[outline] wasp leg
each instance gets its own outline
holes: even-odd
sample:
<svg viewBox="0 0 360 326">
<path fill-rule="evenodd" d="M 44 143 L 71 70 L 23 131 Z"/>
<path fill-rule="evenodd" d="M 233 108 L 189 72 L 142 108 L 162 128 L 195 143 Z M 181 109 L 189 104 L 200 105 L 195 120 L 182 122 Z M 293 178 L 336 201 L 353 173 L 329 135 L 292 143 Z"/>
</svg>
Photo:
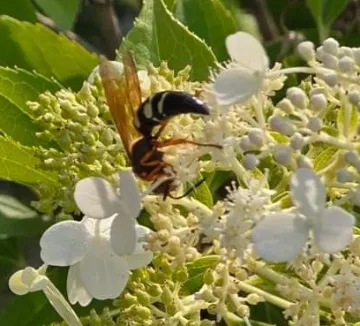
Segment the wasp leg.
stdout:
<svg viewBox="0 0 360 326">
<path fill-rule="evenodd" d="M 156 150 L 156 149 L 152 150 L 151 150 L 148 152 L 141 158 L 140 163 L 143 166 L 151 167 L 152 166 L 158 166 L 156 165 L 163 167 L 167 166 L 171 167 L 171 164 L 167 163 L 163 161 L 157 160 L 153 160 L 155 159 L 150 160 L 153 154 Z"/>
<path fill-rule="evenodd" d="M 169 146 L 177 145 L 182 144 L 190 144 L 200 146 L 208 147 L 212 147 L 220 149 L 224 148 L 220 145 L 212 144 L 208 144 L 200 143 L 193 141 L 185 139 L 168 139 L 170 140 L 160 141 L 155 140 L 153 143 L 156 148 L 161 148 Z"/>
<path fill-rule="evenodd" d="M 166 165 L 160 164 L 159 163 L 159 162 L 156 163 L 159 164 L 159 165 L 154 168 L 149 174 L 142 178 L 147 181 L 153 181 L 158 179 L 159 178 L 164 176 L 164 172 L 162 171 L 165 166 Z"/>
</svg>

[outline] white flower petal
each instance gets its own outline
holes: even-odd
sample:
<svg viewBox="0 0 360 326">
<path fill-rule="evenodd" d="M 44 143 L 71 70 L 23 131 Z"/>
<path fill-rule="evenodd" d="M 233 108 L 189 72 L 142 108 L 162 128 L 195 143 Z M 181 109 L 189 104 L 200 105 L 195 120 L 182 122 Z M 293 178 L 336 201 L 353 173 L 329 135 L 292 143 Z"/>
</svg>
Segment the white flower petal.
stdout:
<svg viewBox="0 0 360 326">
<path fill-rule="evenodd" d="M 240 64 L 244 67 L 256 71 L 262 71 L 267 69 L 269 65 L 269 60 L 267 56 L 266 52 L 261 43 L 254 37 L 250 34 L 243 32 L 237 32 L 237 33 L 230 35 L 226 38 L 226 44 L 227 50 L 231 58 L 235 61 Z"/>
<path fill-rule="evenodd" d="M 261 87 L 263 82 L 263 77 L 247 69 L 246 68 L 235 68 L 230 68 L 223 71 L 217 76 L 213 86 L 215 94 L 217 98 L 218 103 L 225 106 L 242 103 L 246 101 L 251 98 L 251 96 L 257 93 Z"/>
<path fill-rule="evenodd" d="M 141 238 L 142 238 L 148 234 L 149 234 L 153 231 L 147 227 L 144 226 L 139 224 L 136 224 L 136 235 L 138 239 Z"/>
<path fill-rule="evenodd" d="M 107 218 L 111 216 L 116 213 L 122 213 L 122 207 L 120 198 L 117 195 L 114 188 L 109 182 L 104 179 L 96 177 L 92 177 L 90 178 L 82 179 L 77 183 L 75 187 L 74 198 L 77 205 L 82 212 L 86 215 L 93 218 L 100 219 Z"/>
<path fill-rule="evenodd" d="M 137 238 L 136 230 L 135 228 L 136 224 L 136 220 L 130 217 L 122 216 L 118 215 L 114 220 L 111 227 L 110 234 L 110 240 L 112 249 L 116 254 L 120 256 L 127 255 L 131 255 L 134 251 L 136 246 Z"/>
<path fill-rule="evenodd" d="M 256 225 L 252 232 L 252 236 L 254 244 L 254 249 L 257 254 L 266 261 L 275 262 L 281 262 L 288 261 L 295 257 L 301 250 L 305 244 L 307 239 L 309 230 L 305 219 L 302 218 L 293 214 L 285 213 L 278 214 L 266 217 Z"/>
<path fill-rule="evenodd" d="M 130 270 L 137 269 L 143 267 L 147 265 L 152 261 L 153 257 L 153 253 L 149 251 L 144 251 L 143 248 L 139 247 L 138 246 L 136 252 L 140 251 L 141 250 L 144 252 L 142 253 L 136 253 L 130 256 L 126 256 L 126 260 L 128 264 Z"/>
<path fill-rule="evenodd" d="M 126 259 L 118 256 L 112 251 L 108 242 L 101 239 L 93 239 L 88 255 L 79 263 L 80 278 L 81 282 L 92 297 L 100 300 L 109 299 L 113 299 L 119 296 L 125 287 L 129 277 L 129 268 Z"/>
<path fill-rule="evenodd" d="M 79 264 L 76 264 L 69 267 L 67 279 L 67 291 L 69 302 L 74 305 L 78 302 L 83 307 L 88 305 L 92 300 L 92 298 L 82 284 L 79 275 Z"/>
<path fill-rule="evenodd" d="M 40 254 L 42 259 L 46 264 L 56 266 L 68 266 L 76 263 L 82 259 L 86 255 L 88 248 L 88 239 L 89 235 L 85 227 L 81 222 L 71 221 L 63 221 L 52 226 L 44 232 L 40 240 L 41 253 Z"/>
<path fill-rule="evenodd" d="M 19 295 L 23 295 L 27 294 L 30 290 L 30 287 L 26 284 L 23 283 L 22 278 L 23 270 L 20 270 L 11 275 L 11 276 L 8 284 L 10 289 L 14 294 Z"/>
<path fill-rule="evenodd" d="M 144 226 L 136 224 L 136 231 L 137 243 L 134 251 L 132 255 L 128 256 L 126 256 L 127 261 L 131 270 L 135 269 L 140 268 L 147 265 L 152 261 L 153 257 L 153 253 L 150 251 L 145 251 L 143 247 L 146 243 L 141 241 L 144 236 L 152 232 L 152 230 Z"/>
<path fill-rule="evenodd" d="M 354 217 L 343 209 L 337 206 L 333 206 L 326 209 L 314 229 L 314 233 L 315 241 L 318 247 L 324 252 L 329 253 L 333 253 L 338 252 L 344 248 L 352 241 L 353 231 L 353 226 L 355 221 Z"/>
<path fill-rule="evenodd" d="M 119 214 L 114 214 L 114 215 L 108 218 L 102 220 L 90 218 L 86 216 L 85 215 L 81 222 L 86 228 L 89 233 L 89 234 L 93 235 L 98 232 L 102 235 L 101 236 L 109 240 L 110 238 L 110 232 L 112 224 L 114 220 L 118 215 Z"/>
<path fill-rule="evenodd" d="M 322 182 L 315 172 L 310 169 L 306 168 L 301 168 L 296 170 L 292 176 L 290 186 L 291 192 L 291 196 L 292 200 L 297 207 L 300 213 L 311 219 L 322 214 L 325 206 L 326 196 L 325 189 Z"/>
<path fill-rule="evenodd" d="M 127 171 L 119 172 L 120 178 L 120 183 L 119 181 L 120 189 L 120 195 L 121 201 L 123 205 L 123 212 L 133 218 L 137 218 L 140 212 L 141 208 L 141 204 L 140 200 L 141 200 L 140 194 L 136 184 L 135 179 L 132 173 Z"/>
</svg>

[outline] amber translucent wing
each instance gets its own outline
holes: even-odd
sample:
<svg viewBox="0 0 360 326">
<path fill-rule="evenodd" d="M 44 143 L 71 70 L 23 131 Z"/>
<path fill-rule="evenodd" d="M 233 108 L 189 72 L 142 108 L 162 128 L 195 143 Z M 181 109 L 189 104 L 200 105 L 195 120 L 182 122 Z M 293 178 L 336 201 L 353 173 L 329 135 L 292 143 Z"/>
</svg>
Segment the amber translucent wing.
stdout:
<svg viewBox="0 0 360 326">
<path fill-rule="evenodd" d="M 141 90 L 135 63 L 129 51 L 123 50 L 122 53 L 122 59 L 124 66 L 124 72 L 126 79 L 127 88 L 128 102 L 131 107 L 134 115 L 141 103 Z"/>
<path fill-rule="evenodd" d="M 121 137 L 125 149 L 130 159 L 131 157 L 131 146 L 133 142 L 141 136 L 134 126 L 134 121 L 135 113 L 141 102 L 141 98 L 140 87 L 135 65 L 129 53 L 125 51 L 123 59 L 124 67 L 124 71 L 122 74 L 112 63 L 105 59 L 103 59 L 99 69 L 104 89 L 107 102 L 117 129 Z"/>
</svg>

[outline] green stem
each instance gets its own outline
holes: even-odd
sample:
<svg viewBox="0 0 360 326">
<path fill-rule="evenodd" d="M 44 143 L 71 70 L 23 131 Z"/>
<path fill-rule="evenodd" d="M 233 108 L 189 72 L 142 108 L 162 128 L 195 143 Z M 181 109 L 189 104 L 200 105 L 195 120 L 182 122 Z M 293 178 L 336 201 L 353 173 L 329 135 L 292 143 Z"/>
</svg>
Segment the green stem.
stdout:
<svg viewBox="0 0 360 326">
<path fill-rule="evenodd" d="M 43 291 L 45 295 L 53 307 L 69 326 L 83 326 L 79 318 L 60 292 L 52 282 L 48 280 L 45 287 L 44 287 Z"/>
<path fill-rule="evenodd" d="M 254 293 L 262 297 L 267 301 L 283 309 L 286 309 L 290 307 L 293 303 L 291 302 L 274 295 L 267 292 L 244 282 L 239 281 L 235 284 L 237 284 L 241 290 L 246 292 L 249 293 Z"/>
</svg>

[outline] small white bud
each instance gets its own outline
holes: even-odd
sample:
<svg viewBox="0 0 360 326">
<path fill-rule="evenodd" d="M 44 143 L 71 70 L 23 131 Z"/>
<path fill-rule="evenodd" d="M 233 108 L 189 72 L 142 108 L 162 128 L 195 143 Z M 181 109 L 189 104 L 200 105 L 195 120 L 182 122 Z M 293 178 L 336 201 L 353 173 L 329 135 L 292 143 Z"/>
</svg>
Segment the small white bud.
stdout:
<svg viewBox="0 0 360 326">
<path fill-rule="evenodd" d="M 315 59 L 315 56 L 314 43 L 313 43 L 309 41 L 304 41 L 299 44 L 297 48 L 299 55 L 306 61 L 310 61 Z"/>
<path fill-rule="evenodd" d="M 316 110 L 321 110 L 326 108 L 327 106 L 327 100 L 324 94 L 320 93 L 320 94 L 311 95 L 310 99 L 311 105 L 312 103 L 312 108 Z"/>
<path fill-rule="evenodd" d="M 345 56 L 347 56 L 352 57 L 353 55 L 353 49 L 349 47 L 342 46 L 341 48 L 340 46 L 338 53 L 338 57 L 339 59 Z"/>
<path fill-rule="evenodd" d="M 345 56 L 341 58 L 338 63 L 339 70 L 344 73 L 347 73 L 352 71 L 354 67 L 355 63 L 353 59 L 352 58 L 348 56 Z"/>
<path fill-rule="evenodd" d="M 360 92 L 356 90 L 352 90 L 348 95 L 348 98 L 351 104 L 356 105 L 360 102 Z"/>
<path fill-rule="evenodd" d="M 323 46 L 321 46 L 317 48 L 316 53 L 316 59 L 322 61 L 324 55 L 324 51 Z"/>
<path fill-rule="evenodd" d="M 320 74 L 317 76 L 327 83 L 330 87 L 334 87 L 337 83 L 337 74 L 335 72 L 333 73 L 330 72 L 325 75 L 326 74 Z"/>
<path fill-rule="evenodd" d="M 359 64 L 360 64 L 360 48 L 353 48 L 352 51 L 352 53 L 356 63 Z"/>
<path fill-rule="evenodd" d="M 328 53 L 334 55 L 338 55 L 339 45 L 338 41 L 333 38 L 329 38 L 325 40 L 324 39 L 323 45 L 323 49 L 325 53 Z"/>
<path fill-rule="evenodd" d="M 279 164 L 284 165 L 289 165 L 291 161 L 292 156 L 292 152 L 290 148 L 288 147 L 283 147 L 282 149 L 278 150 L 273 154 L 275 159 Z"/>
<path fill-rule="evenodd" d="M 243 151 L 247 151 L 252 149 L 252 145 L 248 136 L 243 136 L 242 138 L 241 136 L 240 143 L 240 147 Z"/>
<path fill-rule="evenodd" d="M 322 120 L 320 118 L 316 117 L 310 117 L 307 126 L 311 131 L 316 132 L 320 131 L 320 130 L 322 127 Z"/>
<path fill-rule="evenodd" d="M 286 94 L 287 98 L 291 101 L 293 105 L 301 109 L 302 109 L 306 108 L 307 102 L 307 97 L 304 91 L 301 89 L 297 87 L 290 87 L 289 89 L 288 87 Z"/>
<path fill-rule="evenodd" d="M 286 98 L 284 98 L 275 106 L 285 113 L 290 114 L 294 112 L 294 107 L 290 100 Z"/>
<path fill-rule="evenodd" d="M 310 91 L 309 94 L 310 97 L 314 95 L 321 94 L 325 95 L 326 93 L 324 88 L 318 87 L 319 88 L 315 88 Z"/>
<path fill-rule="evenodd" d="M 264 142 L 264 135 L 262 130 L 254 128 L 255 129 L 250 130 L 248 134 L 249 139 L 252 144 L 258 147 L 259 147 L 263 146 Z"/>
<path fill-rule="evenodd" d="M 336 70 L 338 66 L 338 61 L 337 57 L 334 56 L 330 54 L 326 53 L 325 53 L 323 57 L 323 63 L 325 68 Z"/>
<path fill-rule="evenodd" d="M 296 161 L 298 168 L 307 168 L 311 169 L 313 168 L 311 160 L 307 157 L 303 155 L 301 155 L 297 157 Z"/>
<path fill-rule="evenodd" d="M 358 154 L 354 151 L 350 151 L 345 154 L 345 160 L 350 164 L 356 168 L 358 170 L 360 170 L 360 160 Z"/>
<path fill-rule="evenodd" d="M 253 154 L 246 154 L 244 157 L 243 161 L 243 165 L 245 169 L 250 170 L 252 170 L 256 168 L 259 163 L 259 161 L 257 157 Z"/>
<path fill-rule="evenodd" d="M 278 116 L 272 116 L 269 121 L 270 127 L 271 129 L 280 133 L 286 136 L 291 136 L 293 135 L 295 131 L 295 127 L 283 118 Z"/>
<path fill-rule="evenodd" d="M 337 172 L 337 181 L 341 183 L 344 183 L 349 182 L 353 180 L 353 176 L 352 175 L 349 171 L 345 169 L 342 169 Z"/>
<path fill-rule="evenodd" d="M 278 116 L 272 116 L 269 120 L 269 122 L 270 128 L 276 131 L 277 131 L 281 128 L 283 121 L 282 117 Z"/>
<path fill-rule="evenodd" d="M 303 147 L 305 143 L 305 139 L 304 138 L 301 134 L 296 132 L 291 138 L 290 141 L 290 146 L 295 150 L 299 150 Z"/>
</svg>

